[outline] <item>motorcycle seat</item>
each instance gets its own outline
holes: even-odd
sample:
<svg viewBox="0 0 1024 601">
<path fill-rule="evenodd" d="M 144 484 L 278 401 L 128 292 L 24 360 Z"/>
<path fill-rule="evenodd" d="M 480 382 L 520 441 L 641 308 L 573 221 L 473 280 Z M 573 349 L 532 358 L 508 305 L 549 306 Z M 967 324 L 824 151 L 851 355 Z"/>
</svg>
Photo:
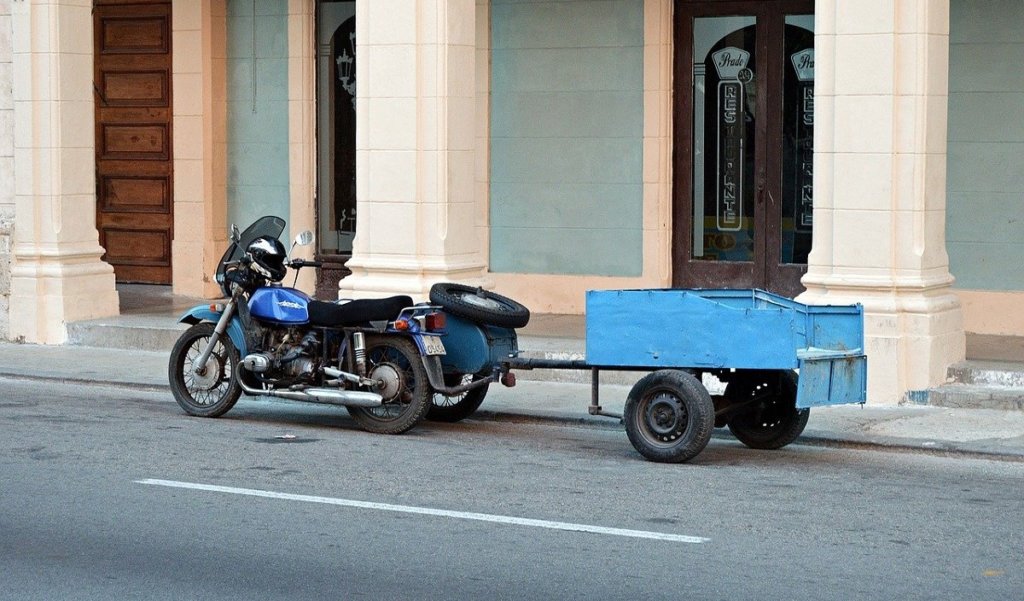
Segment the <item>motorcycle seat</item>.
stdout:
<svg viewBox="0 0 1024 601">
<path fill-rule="evenodd" d="M 398 316 L 402 309 L 413 306 L 413 300 L 408 296 L 404 295 L 378 299 L 363 299 L 355 300 L 342 304 L 313 300 L 308 305 L 309 320 L 312 325 L 326 327 L 336 327 L 355 326 L 374 321 L 391 320 Z"/>
</svg>

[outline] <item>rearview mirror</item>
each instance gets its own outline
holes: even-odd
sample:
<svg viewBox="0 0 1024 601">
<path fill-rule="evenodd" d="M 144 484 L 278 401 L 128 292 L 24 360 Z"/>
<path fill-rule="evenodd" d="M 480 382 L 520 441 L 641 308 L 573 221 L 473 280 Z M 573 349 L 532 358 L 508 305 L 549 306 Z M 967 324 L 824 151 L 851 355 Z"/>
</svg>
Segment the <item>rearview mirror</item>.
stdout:
<svg viewBox="0 0 1024 601">
<path fill-rule="evenodd" d="M 232 224 L 229 230 L 229 235 L 232 242 L 237 243 L 240 241 L 240 232 L 236 225 Z"/>
<path fill-rule="evenodd" d="M 295 245 L 304 246 L 308 245 L 312 243 L 314 239 L 313 233 L 309 230 L 305 230 L 297 235 L 294 242 Z"/>
</svg>

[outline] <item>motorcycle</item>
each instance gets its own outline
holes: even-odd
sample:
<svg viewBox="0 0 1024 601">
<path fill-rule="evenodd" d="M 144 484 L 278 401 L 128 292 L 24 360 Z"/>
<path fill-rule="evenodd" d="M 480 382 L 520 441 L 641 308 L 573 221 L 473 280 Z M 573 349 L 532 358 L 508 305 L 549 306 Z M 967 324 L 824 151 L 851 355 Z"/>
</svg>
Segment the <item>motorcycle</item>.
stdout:
<svg viewBox="0 0 1024 601">
<path fill-rule="evenodd" d="M 331 302 L 315 300 L 298 289 L 281 286 L 289 268 L 296 270 L 320 266 L 320 262 L 289 258 L 279 238 L 286 223 L 276 216 L 262 217 L 241 233 L 232 225 L 231 242 L 215 274 L 227 301 L 193 307 L 178 320 L 191 325 L 174 344 L 169 361 L 169 379 L 174 398 L 188 415 L 217 418 L 230 410 L 242 394 L 344 406 L 361 428 L 374 433 L 399 434 L 414 428 L 433 406 L 433 392 L 460 394 L 475 387 L 446 386 L 439 357 L 446 353 L 441 337 L 445 332 L 446 314 L 435 305 L 414 303 L 409 296 Z M 291 248 L 312 244 L 313 234 L 307 230 L 297 236 Z"/>
</svg>

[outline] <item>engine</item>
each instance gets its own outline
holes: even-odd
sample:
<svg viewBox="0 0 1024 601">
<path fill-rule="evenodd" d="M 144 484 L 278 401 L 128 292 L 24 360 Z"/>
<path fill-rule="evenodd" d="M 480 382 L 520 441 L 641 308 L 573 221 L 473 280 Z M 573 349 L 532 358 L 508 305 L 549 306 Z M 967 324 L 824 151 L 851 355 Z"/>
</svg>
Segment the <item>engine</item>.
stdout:
<svg viewBox="0 0 1024 601">
<path fill-rule="evenodd" d="M 279 329 L 269 329 L 263 339 L 262 350 L 247 355 L 242 361 L 242 365 L 245 369 L 258 375 L 263 379 L 292 379 L 297 380 L 308 379 L 317 371 L 319 364 L 317 353 L 319 341 L 316 331 L 303 332 L 297 328 Z"/>
</svg>

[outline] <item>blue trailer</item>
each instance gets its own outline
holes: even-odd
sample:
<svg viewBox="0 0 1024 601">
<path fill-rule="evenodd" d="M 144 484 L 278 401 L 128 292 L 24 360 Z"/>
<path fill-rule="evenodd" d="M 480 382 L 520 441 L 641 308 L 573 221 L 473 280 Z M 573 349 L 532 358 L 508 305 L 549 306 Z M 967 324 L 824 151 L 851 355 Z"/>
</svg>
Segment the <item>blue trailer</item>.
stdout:
<svg viewBox="0 0 1024 601">
<path fill-rule="evenodd" d="M 445 341 L 450 353 L 444 360 L 444 381 L 455 383 L 461 374 L 470 374 L 459 392 L 469 391 L 471 409 L 459 412 L 458 401 L 447 406 L 462 418 L 477 408 L 486 390 L 485 381 L 515 382 L 508 375 L 514 369 L 581 369 L 592 371 L 591 414 L 621 418 L 633 446 L 649 461 L 684 462 L 698 455 L 707 445 L 714 427 L 727 427 L 741 442 L 755 449 L 778 449 L 794 441 L 805 428 L 811 407 L 866 402 L 866 356 L 864 352 L 863 309 L 860 305 L 812 306 L 757 289 L 650 289 L 589 291 L 586 300 L 586 360 L 554 360 L 519 358 L 514 329 L 482 324 L 455 316 Z M 599 375 L 602 370 L 650 371 L 631 388 L 622 416 L 604 411 L 599 402 Z M 495 297 L 495 310 L 518 303 L 481 290 L 478 297 L 463 297 L 481 305 Z M 701 380 L 708 373 L 725 384 L 723 393 L 711 395 Z"/>
<path fill-rule="evenodd" d="M 649 460 L 683 462 L 698 454 L 708 442 L 712 428 L 726 426 L 747 446 L 762 449 L 778 449 L 794 441 L 806 426 L 810 407 L 864 402 L 866 398 L 866 358 L 863 341 L 863 310 L 861 306 L 810 306 L 761 290 L 698 290 L 672 289 L 592 291 L 587 294 L 586 357 L 593 369 L 638 368 L 657 370 L 637 382 L 628 396 L 623 418 L 631 443 Z M 726 383 L 724 393 L 712 397 L 700 381 L 706 372 Z"/>
</svg>

